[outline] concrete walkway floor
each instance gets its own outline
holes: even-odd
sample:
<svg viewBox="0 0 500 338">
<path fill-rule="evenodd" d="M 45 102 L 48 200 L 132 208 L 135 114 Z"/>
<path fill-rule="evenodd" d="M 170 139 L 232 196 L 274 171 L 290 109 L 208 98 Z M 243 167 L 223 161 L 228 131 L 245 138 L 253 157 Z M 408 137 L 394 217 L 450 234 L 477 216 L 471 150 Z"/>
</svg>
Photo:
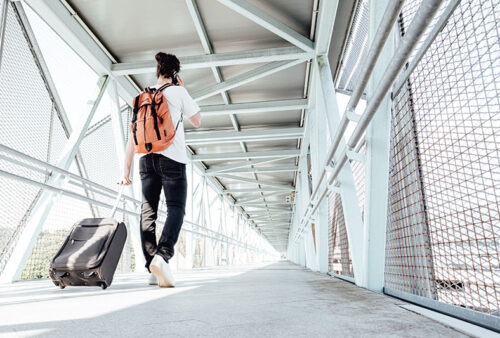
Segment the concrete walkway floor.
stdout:
<svg viewBox="0 0 500 338">
<path fill-rule="evenodd" d="M 462 337 L 461 333 L 432 320 L 401 308 L 402 301 L 367 291 L 351 284 L 322 274 L 311 272 L 288 262 L 277 262 L 243 267 L 220 267 L 182 272 L 177 273 L 178 284 L 176 288 L 162 289 L 146 284 L 147 275 L 117 275 L 112 286 L 105 290 L 99 288 L 71 287 L 61 290 L 57 288 L 48 280 L 22 282 L 0 286 L 0 336 L 95 337 L 191 337 L 202 336 L 225 337 L 450 337 Z"/>
</svg>

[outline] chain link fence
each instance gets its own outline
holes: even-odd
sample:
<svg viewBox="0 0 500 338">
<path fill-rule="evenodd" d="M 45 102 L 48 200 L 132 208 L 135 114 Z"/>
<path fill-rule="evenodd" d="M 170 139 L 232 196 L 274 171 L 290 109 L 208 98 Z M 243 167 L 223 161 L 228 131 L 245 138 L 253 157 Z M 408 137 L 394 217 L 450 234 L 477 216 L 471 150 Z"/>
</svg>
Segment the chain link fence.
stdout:
<svg viewBox="0 0 500 338">
<path fill-rule="evenodd" d="M 65 137 L 54 109 L 52 101 L 32 52 L 32 48 L 26 36 L 14 7 L 4 0 L 1 6 L 8 6 L 3 47 L 0 62 L 0 114 L 2 121 L 2 131 L 0 135 L 0 144 L 45 161 L 53 162 L 54 154 L 50 151 L 52 143 L 58 146 Z M 32 208 L 37 202 L 40 192 L 40 188 L 8 178 L 2 175 L 0 179 L 0 232 L 0 272 L 2 271 L 12 251 L 14 245 L 23 228 Z M 4 151 L 0 151 L 0 170 L 22 176 L 39 181 L 46 181 L 48 174 L 40 168 L 36 170 L 30 170 L 20 164 L 24 162 L 21 158 L 15 157 L 15 162 L 5 160 L 6 155 Z"/>
<path fill-rule="evenodd" d="M 328 196 L 329 214 L 329 249 L 328 266 L 329 272 L 346 277 L 354 278 L 354 276 L 351 256 L 349 247 L 349 243 L 340 194 L 332 193 Z"/>
<path fill-rule="evenodd" d="M 392 167 L 390 183 L 389 218 L 386 251 L 386 288 L 421 296 L 491 316 L 499 316 L 500 282 L 499 252 L 500 244 L 500 192 L 497 188 L 500 184 L 500 35 L 499 30 L 500 0 L 470 0 L 461 2 L 416 67 L 405 86 L 394 99 L 392 128 L 393 138 L 391 161 Z M 411 2 L 403 8 L 401 27 L 403 33 L 419 2 Z"/>
</svg>

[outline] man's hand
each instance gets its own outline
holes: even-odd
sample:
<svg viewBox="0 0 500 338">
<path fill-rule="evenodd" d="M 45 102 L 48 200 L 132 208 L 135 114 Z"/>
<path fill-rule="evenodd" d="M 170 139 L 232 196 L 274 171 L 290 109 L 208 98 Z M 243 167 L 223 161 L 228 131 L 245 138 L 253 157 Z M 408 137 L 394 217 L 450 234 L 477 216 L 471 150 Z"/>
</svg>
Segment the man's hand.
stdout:
<svg viewBox="0 0 500 338">
<path fill-rule="evenodd" d="M 184 86 L 182 79 L 181 80 L 180 76 L 177 76 L 177 81 L 179 86 Z"/>
<path fill-rule="evenodd" d="M 120 179 L 119 184 L 122 185 L 130 185 L 132 183 L 130 179 L 129 180 L 129 175 L 122 175 L 124 176 Z"/>
</svg>

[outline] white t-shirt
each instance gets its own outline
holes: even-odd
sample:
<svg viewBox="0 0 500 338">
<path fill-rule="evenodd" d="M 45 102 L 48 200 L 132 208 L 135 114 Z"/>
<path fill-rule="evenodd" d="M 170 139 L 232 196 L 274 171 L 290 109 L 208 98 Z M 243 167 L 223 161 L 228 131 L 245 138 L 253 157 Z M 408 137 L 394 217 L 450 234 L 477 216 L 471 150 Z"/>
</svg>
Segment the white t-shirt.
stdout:
<svg viewBox="0 0 500 338">
<path fill-rule="evenodd" d="M 189 94 L 185 88 L 181 86 L 169 86 L 162 91 L 162 92 L 167 100 L 174 127 L 179 123 L 173 142 L 167 149 L 156 152 L 178 162 L 186 164 L 188 163 L 188 159 L 186 151 L 185 139 L 183 123 L 179 122 L 183 114 L 183 118 L 190 118 L 201 110 L 198 105 Z M 145 153 L 138 153 L 139 157 L 146 155 Z M 161 85 L 150 86 L 153 88 L 159 88 Z"/>
</svg>

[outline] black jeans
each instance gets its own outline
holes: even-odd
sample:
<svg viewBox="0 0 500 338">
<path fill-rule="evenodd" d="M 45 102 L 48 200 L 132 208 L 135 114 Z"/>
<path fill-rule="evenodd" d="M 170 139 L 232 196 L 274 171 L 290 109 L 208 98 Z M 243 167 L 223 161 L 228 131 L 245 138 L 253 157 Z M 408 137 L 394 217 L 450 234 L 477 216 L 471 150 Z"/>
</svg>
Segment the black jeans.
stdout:
<svg viewBox="0 0 500 338">
<path fill-rule="evenodd" d="M 164 258 L 167 263 L 174 254 L 174 245 L 176 244 L 183 222 L 187 192 L 187 185 L 185 164 L 177 162 L 160 154 L 152 153 L 140 157 L 139 168 L 142 186 L 141 225 L 141 239 L 143 251 L 146 261 L 146 266 L 149 271 L 149 266 L 155 254 L 159 255 Z M 162 187 L 164 192 L 168 213 L 160 239 L 157 245 L 155 231 L 158 208 Z"/>
</svg>

